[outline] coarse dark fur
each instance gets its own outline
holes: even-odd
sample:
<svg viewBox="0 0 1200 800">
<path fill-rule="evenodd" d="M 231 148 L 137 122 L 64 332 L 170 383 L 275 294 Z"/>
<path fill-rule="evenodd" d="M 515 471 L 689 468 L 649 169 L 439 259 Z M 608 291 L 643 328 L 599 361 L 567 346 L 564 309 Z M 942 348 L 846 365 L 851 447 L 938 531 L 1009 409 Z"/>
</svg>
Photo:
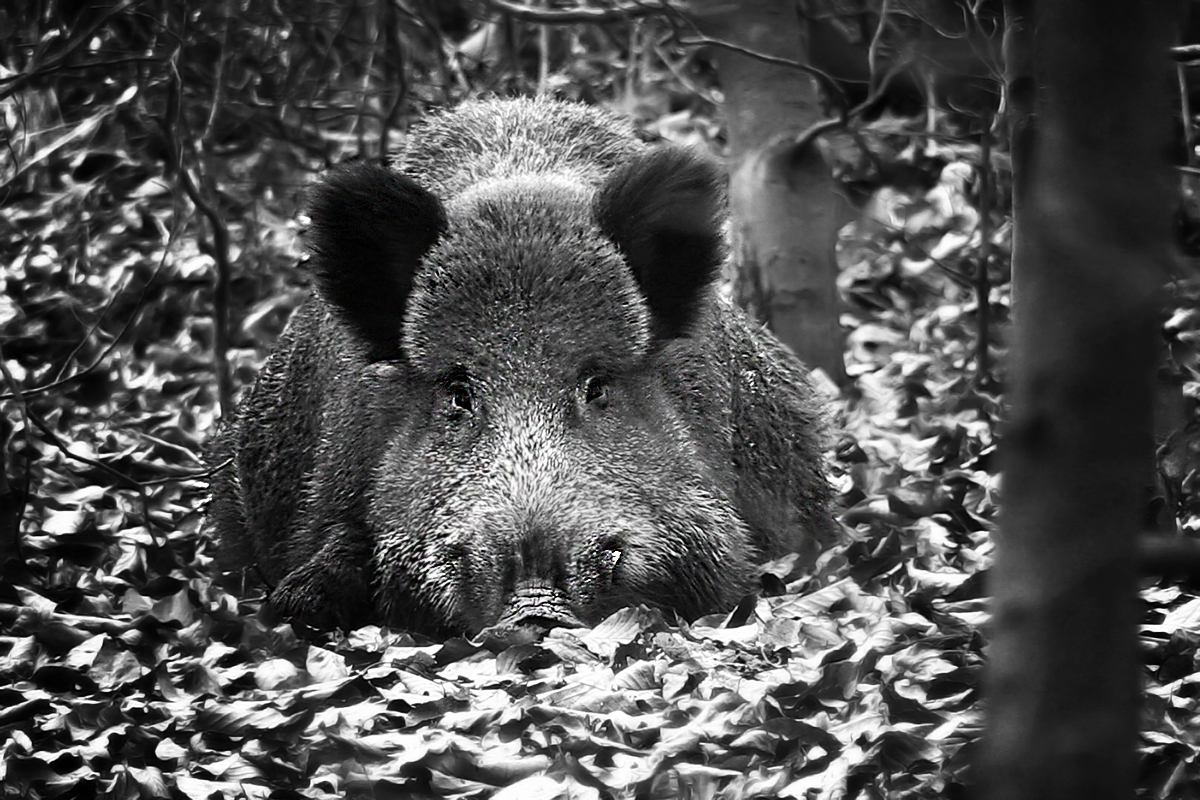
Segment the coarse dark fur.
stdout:
<svg viewBox="0 0 1200 800">
<path fill-rule="evenodd" d="M 830 537 L 829 488 L 821 467 L 820 414 L 800 363 L 767 332 L 748 322 L 713 286 L 724 254 L 719 231 L 723 176 L 709 161 L 682 149 L 641 145 L 625 122 L 585 106 L 547 101 L 499 100 L 466 104 L 417 128 L 393 170 L 361 164 L 333 170 L 311 193 L 309 244 L 318 291 L 296 314 L 214 449 L 214 459 L 234 461 L 214 479 L 210 515 L 223 571 L 267 584 L 274 609 L 317 625 L 353 627 L 372 621 L 431 632 L 466 631 L 521 621 L 594 623 L 619 607 L 643 602 L 690 617 L 728 607 L 754 585 L 756 561 L 790 551 L 812 552 Z"/>
</svg>

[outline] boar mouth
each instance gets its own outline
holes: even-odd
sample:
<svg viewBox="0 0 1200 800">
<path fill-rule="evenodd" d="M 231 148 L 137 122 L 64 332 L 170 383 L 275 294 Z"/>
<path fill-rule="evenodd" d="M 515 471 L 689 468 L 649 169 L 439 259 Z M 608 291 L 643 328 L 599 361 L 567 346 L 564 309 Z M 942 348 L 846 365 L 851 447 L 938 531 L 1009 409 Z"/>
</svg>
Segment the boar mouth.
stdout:
<svg viewBox="0 0 1200 800">
<path fill-rule="evenodd" d="M 568 598 L 562 590 L 539 581 L 528 581 L 516 588 L 497 622 L 485 629 L 484 633 L 515 628 L 537 628 L 545 630 L 555 627 L 583 627 L 584 623 L 576 615 Z"/>
</svg>

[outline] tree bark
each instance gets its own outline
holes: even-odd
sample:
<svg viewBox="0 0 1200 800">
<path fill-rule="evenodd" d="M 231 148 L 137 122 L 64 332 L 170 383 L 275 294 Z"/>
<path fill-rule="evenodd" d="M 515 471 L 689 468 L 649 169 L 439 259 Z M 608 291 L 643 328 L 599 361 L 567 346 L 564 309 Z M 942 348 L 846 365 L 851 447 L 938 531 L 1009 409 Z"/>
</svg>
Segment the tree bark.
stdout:
<svg viewBox="0 0 1200 800">
<path fill-rule="evenodd" d="M 988 719 L 979 788 L 985 798 L 1125 799 L 1133 796 L 1139 688 L 1136 633 L 1138 564 L 1134 547 L 1153 455 L 1153 395 L 1159 294 L 1169 261 L 1171 186 L 1166 156 L 1170 130 L 1167 51 L 1173 26 L 1173 4 L 1083 0 L 1039 4 L 1032 17 L 1033 63 L 1037 65 L 1036 131 L 1015 132 L 1015 326 L 1011 351 L 1011 420 L 1004 443 L 1005 502 L 994 570 L 995 631 L 990 653 Z"/>
<path fill-rule="evenodd" d="M 846 220 L 847 206 L 838 193 L 829 167 L 817 146 L 795 147 L 791 140 L 824 116 L 814 78 L 793 66 L 768 62 L 739 51 L 717 47 L 715 54 L 723 94 L 729 144 L 730 202 L 739 299 L 811 367 L 819 367 L 840 384 L 845 378 L 835 251 L 838 230 Z M 748 0 L 738 3 L 714 0 L 694 5 L 697 19 L 706 35 L 757 53 L 803 63 L 806 58 L 806 31 L 793 0 Z"/>
</svg>

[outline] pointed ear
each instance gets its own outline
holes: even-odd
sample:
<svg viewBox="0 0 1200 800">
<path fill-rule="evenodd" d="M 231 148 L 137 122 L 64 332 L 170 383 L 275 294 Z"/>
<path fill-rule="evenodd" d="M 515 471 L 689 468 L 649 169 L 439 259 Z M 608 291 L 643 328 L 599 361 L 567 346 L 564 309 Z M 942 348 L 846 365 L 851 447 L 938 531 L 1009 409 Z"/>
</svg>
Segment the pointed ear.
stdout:
<svg viewBox="0 0 1200 800">
<path fill-rule="evenodd" d="M 423 258 L 447 226 L 445 214 L 439 199 L 404 175 L 377 164 L 358 162 L 334 168 L 312 189 L 308 201 L 309 228 L 306 241 L 313 255 L 311 265 L 320 292 L 341 314 L 343 318 L 381 355 L 398 353 L 403 314 L 415 273 Z"/>
<path fill-rule="evenodd" d="M 686 335 L 716 277 L 725 253 L 719 225 L 724 199 L 724 174 L 714 162 L 682 148 L 665 146 L 647 150 L 612 173 L 596 197 L 593 210 L 599 226 L 624 255 L 650 307 L 658 334 L 670 338 Z"/>
</svg>

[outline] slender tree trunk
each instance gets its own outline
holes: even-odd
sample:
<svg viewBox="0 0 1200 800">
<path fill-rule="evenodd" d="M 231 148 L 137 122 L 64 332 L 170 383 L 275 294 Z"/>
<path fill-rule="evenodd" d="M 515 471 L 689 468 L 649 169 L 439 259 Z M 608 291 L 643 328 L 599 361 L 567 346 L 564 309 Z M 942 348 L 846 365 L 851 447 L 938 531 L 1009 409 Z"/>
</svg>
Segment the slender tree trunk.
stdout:
<svg viewBox="0 0 1200 800">
<path fill-rule="evenodd" d="M 835 251 L 838 230 L 845 220 L 846 209 L 822 153 L 814 146 L 797 148 L 789 140 L 824 118 L 817 86 L 811 76 L 790 65 L 768 62 L 724 47 L 714 51 L 723 92 L 729 142 L 730 202 L 740 299 L 811 367 L 820 367 L 838 383 L 845 379 Z M 713 0 L 695 4 L 696 17 L 707 35 L 754 52 L 803 63 L 806 59 L 806 31 L 793 0 L 747 0 L 738 3 Z"/>
<path fill-rule="evenodd" d="M 1036 78 L 1034 71 L 1034 0 L 1005 0 L 1005 28 L 1002 45 L 1005 68 L 1005 109 L 1013 176 L 1012 181 L 1012 203 L 1014 219 L 1023 218 L 1029 181 L 1033 174 L 1030 164 L 1036 139 L 1034 109 Z M 1020 231 L 1014 230 L 1012 259 L 1014 264 L 1026 260 L 1023 247 L 1025 243 Z M 1014 297 L 1019 290 L 1015 274 L 1012 283 Z"/>
<path fill-rule="evenodd" d="M 1004 443 L 1005 505 L 994 571 L 995 631 L 990 663 L 987 737 L 979 786 L 986 798 L 1125 799 L 1133 796 L 1139 687 L 1136 637 L 1138 565 L 1134 546 L 1153 455 L 1152 414 L 1159 292 L 1168 261 L 1171 185 L 1166 159 L 1169 125 L 1167 48 L 1171 40 L 1174 4 L 1084 0 L 1039 4 L 1033 19 L 1033 63 L 1037 65 L 1036 142 L 1014 135 L 1017 176 L 1014 333 L 1012 344 L 1012 417 Z"/>
</svg>

